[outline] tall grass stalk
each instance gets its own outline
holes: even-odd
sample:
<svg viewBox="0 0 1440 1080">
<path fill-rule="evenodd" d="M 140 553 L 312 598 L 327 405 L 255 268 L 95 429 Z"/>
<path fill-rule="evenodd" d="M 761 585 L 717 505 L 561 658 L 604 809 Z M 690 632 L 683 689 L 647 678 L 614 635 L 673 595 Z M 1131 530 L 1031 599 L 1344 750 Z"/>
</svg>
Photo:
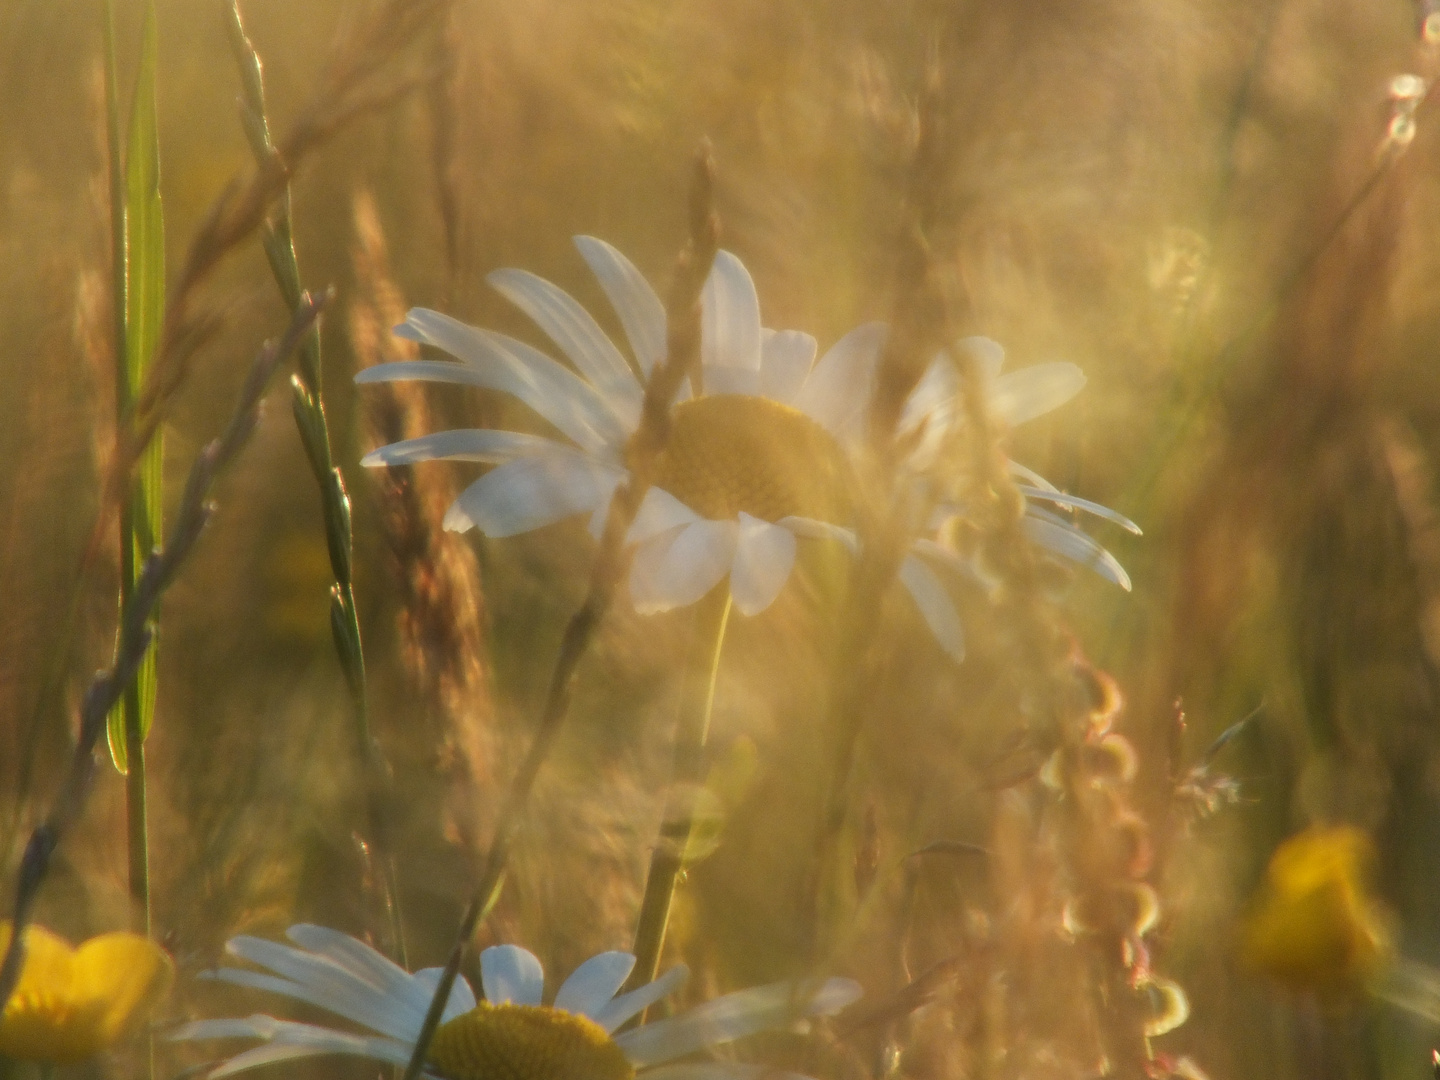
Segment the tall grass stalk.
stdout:
<svg viewBox="0 0 1440 1080">
<path fill-rule="evenodd" d="M 639 424 L 627 449 L 629 472 L 610 502 L 585 600 L 566 625 L 553 669 L 539 727 L 502 803 L 480 881 L 463 916 L 457 937 L 435 990 L 403 1078 L 417 1080 L 423 1070 L 430 1045 L 475 930 L 498 900 L 515 836 L 526 811 L 536 779 L 567 716 L 576 671 L 629 565 L 626 537 L 652 482 L 671 427 L 670 406 L 685 379 L 700 368 L 701 294 L 718 250 L 720 225 L 714 206 L 714 165 L 708 141 L 697 153 L 690 196 L 690 236 L 678 259 L 667 311 L 667 352 L 646 383 Z"/>
<path fill-rule="evenodd" d="M 915 115 L 917 138 L 908 167 L 907 211 L 895 243 L 896 297 L 890 332 L 878 369 L 870 421 L 868 467 L 860 473 L 863 487 L 858 524 L 861 554 L 846 602 L 840 638 L 833 653 L 831 687 L 831 757 L 802 916 L 808 924 L 810 961 L 817 965 L 831 944 L 828 932 L 833 913 L 829 909 L 850 808 L 850 789 L 857 746 L 865 723 L 872 643 L 886 594 L 899 571 L 907 541 L 897 524 L 912 518 L 894 485 L 897 457 L 895 434 L 905 403 L 935 352 L 951 340 L 949 298 L 932 245 L 944 213 L 953 146 L 945 119 L 945 85 L 938 57 L 932 57 Z"/>
<path fill-rule="evenodd" d="M 371 731 L 364 654 L 353 589 L 351 506 L 340 471 L 333 463 L 330 434 L 322 398 L 322 356 L 319 329 L 312 327 L 300 345 L 297 373 L 291 379 L 292 411 L 310 467 L 320 490 L 330 564 L 334 580 L 330 591 L 332 636 L 350 695 L 358 755 L 364 777 L 369 837 L 379 865 L 392 950 L 403 966 L 406 962 L 406 948 L 386 802 L 390 797 L 390 770 Z M 237 0 L 228 8 L 231 45 L 240 71 L 243 90 L 242 116 L 245 132 L 258 166 L 262 167 L 277 154 L 268 129 L 261 61 L 246 34 Z M 303 295 L 293 238 L 290 191 L 287 184 L 262 232 L 262 242 L 275 282 L 291 313 L 298 312 Z"/>
<path fill-rule="evenodd" d="M 156 102 L 157 29 L 154 3 L 147 5 L 123 166 L 120 157 L 118 83 L 112 0 L 107 0 L 105 14 L 106 103 L 111 207 L 112 293 L 115 310 L 115 375 L 117 428 L 126 422 L 154 357 L 164 313 L 164 228 L 159 186 L 159 156 Z M 150 933 L 150 901 L 144 741 L 153 721 L 157 686 L 155 619 L 152 623 L 151 640 L 135 680 L 128 686 L 108 725 L 109 746 L 115 766 L 126 775 L 129 885 L 137 927 Z M 163 443 L 158 434 L 142 452 L 132 489 L 119 505 L 121 604 L 128 604 L 138 581 L 140 567 L 159 537 L 162 526 Z"/>
<path fill-rule="evenodd" d="M 691 839 L 696 820 L 696 800 L 706 776 L 708 738 L 722 650 L 732 604 L 729 589 L 722 583 L 697 605 L 682 685 L 676 730 L 675 755 L 670 791 L 658 841 L 652 854 L 633 946 L 636 962 L 627 984 L 632 988 L 649 983 L 656 977 L 677 882 L 690 853 Z"/>
</svg>

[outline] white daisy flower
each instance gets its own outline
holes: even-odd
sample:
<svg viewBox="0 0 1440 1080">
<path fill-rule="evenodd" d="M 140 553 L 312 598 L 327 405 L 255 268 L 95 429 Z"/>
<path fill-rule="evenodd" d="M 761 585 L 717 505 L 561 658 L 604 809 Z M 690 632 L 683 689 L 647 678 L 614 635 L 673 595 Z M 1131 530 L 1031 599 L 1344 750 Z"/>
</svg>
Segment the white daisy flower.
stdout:
<svg viewBox="0 0 1440 1080">
<path fill-rule="evenodd" d="M 990 338 L 975 336 L 959 340 L 952 351 L 969 354 L 978 364 L 988 413 L 1004 431 L 1058 408 L 1079 393 L 1087 381 L 1079 366 L 1066 362 L 1041 363 L 1003 374 L 1004 349 Z M 1129 592 L 1132 581 L 1115 557 L 1067 518 L 1036 503 L 1044 503 L 1097 516 L 1140 536 L 1141 528 L 1125 516 L 1101 504 L 1064 493 L 1037 473 L 1007 458 L 1007 464 L 1026 503 L 1023 526 L 1030 539 L 1053 552 L 1089 568 Z M 942 447 L 965 422 L 959 407 L 959 375 L 949 350 L 938 353 L 908 400 L 899 424 L 900 433 L 916 437 L 905 465 L 915 478 L 923 478 L 936 463 Z M 965 515 L 962 507 L 941 504 L 930 524 L 939 526 L 945 519 Z"/>
<path fill-rule="evenodd" d="M 868 405 L 871 379 L 886 334 L 883 325 L 866 324 L 842 338 L 817 362 L 813 336 L 762 329 L 754 283 L 737 256 L 721 251 L 702 294 L 701 395 L 683 387 L 673 408 L 671 437 L 628 540 L 636 545 L 628 587 L 638 612 L 660 612 L 698 601 L 726 576 L 737 611 L 753 615 L 770 606 L 792 572 L 798 536 L 844 536 L 852 499 L 850 461 L 842 442 L 860 428 Z M 462 362 L 412 361 L 374 366 L 356 376 L 363 383 L 408 379 L 457 383 L 510 393 L 532 408 L 565 439 L 490 429 L 452 430 L 382 447 L 362 459 L 369 467 L 447 458 L 495 465 L 462 493 L 446 514 L 445 527 L 462 531 L 474 526 L 492 539 L 516 535 L 579 513 L 592 514 L 592 532 L 601 528 L 612 494 L 626 474 L 625 449 L 639 422 L 643 382 L 665 351 L 666 319 L 663 304 L 636 268 L 616 249 L 593 237 L 577 237 L 575 242 L 616 311 L 629 343 L 633 366 L 572 296 L 529 272 L 507 269 L 490 274 L 488 281 L 532 318 L 572 363 L 574 371 L 520 341 L 423 309 L 413 309 L 396 334 L 447 351 Z M 901 577 L 942 644 L 957 657 L 963 648 L 958 616 L 933 571 L 915 559 Z"/>
<path fill-rule="evenodd" d="M 458 977 L 428 1052 L 426 1075 L 445 1080 L 632 1080 L 638 1075 L 645 1080 L 804 1080 L 760 1066 L 715 1062 L 668 1064 L 700 1051 L 762 1031 L 784 1028 L 803 1018 L 834 1014 L 861 997 L 860 986 L 850 979 L 835 978 L 804 984 L 780 983 L 725 995 L 675 1016 L 615 1034 L 622 1025 L 679 988 L 688 976 L 682 965 L 635 991 L 618 994 L 636 961 L 628 952 L 603 952 L 586 961 L 563 982 L 550 1005 L 542 1004 L 544 975 L 537 957 L 520 947 L 505 944 L 481 952 L 483 1000 L 478 1002 L 467 980 Z M 358 1056 L 399 1066 L 407 1066 L 442 969 L 436 967 L 410 974 L 356 938 L 328 928 L 299 923 L 287 932 L 296 947 L 248 936 L 231 938 L 227 951 L 267 971 L 223 967 L 208 976 L 237 985 L 274 992 L 333 1013 L 366 1030 L 363 1034 L 261 1016 L 191 1022 L 171 1035 L 171 1040 L 260 1039 L 265 1044 L 239 1053 L 208 1074 L 213 1079 L 271 1063 L 327 1054 Z"/>
<path fill-rule="evenodd" d="M 720 251 L 702 293 L 701 394 L 684 385 L 672 407 L 672 428 L 654 482 L 626 539 L 636 545 L 628 584 L 636 610 L 646 614 L 695 603 L 728 575 L 732 600 L 741 614 L 755 614 L 770 606 L 791 573 L 798 537 L 838 539 L 854 550 L 852 456 L 861 442 L 886 328 L 875 322 L 850 332 L 817 360 L 817 341 L 807 333 L 763 329 L 754 282 L 736 255 Z M 456 383 L 509 393 L 528 405 L 564 438 L 489 429 L 451 430 L 379 448 L 361 460 L 367 466 L 408 464 L 439 458 L 495 465 L 461 494 L 446 514 L 445 527 L 462 531 L 475 526 L 492 539 L 516 535 L 580 513 L 590 513 L 592 533 L 602 528 L 611 497 L 626 474 L 626 446 L 639 423 L 644 381 L 665 352 L 666 316 L 662 302 L 632 263 L 606 242 L 582 235 L 574 241 L 603 288 L 628 338 L 632 365 L 578 302 L 556 286 L 528 272 L 507 268 L 490 274 L 490 283 L 534 320 L 573 365 L 573 370 L 520 341 L 423 309 L 412 309 L 396 334 L 446 351 L 462 362 L 411 361 L 373 366 L 357 375 L 358 383 L 416 380 Z M 963 654 L 963 627 L 948 592 L 921 554 L 944 560 L 947 553 L 924 541 L 904 559 L 898 576 L 942 647 L 958 660 Z M 1060 404 L 1051 378 L 1026 376 L 1027 370 L 994 379 L 994 397 L 1013 423 Z M 907 416 L 916 423 L 933 414 L 926 431 L 937 437 L 952 423 L 954 387 L 942 398 L 943 374 L 918 386 Z M 1050 531 L 1068 532 L 1075 532 L 1059 517 Z M 1040 365 L 1052 369 L 1079 374 L 1074 365 Z"/>
</svg>

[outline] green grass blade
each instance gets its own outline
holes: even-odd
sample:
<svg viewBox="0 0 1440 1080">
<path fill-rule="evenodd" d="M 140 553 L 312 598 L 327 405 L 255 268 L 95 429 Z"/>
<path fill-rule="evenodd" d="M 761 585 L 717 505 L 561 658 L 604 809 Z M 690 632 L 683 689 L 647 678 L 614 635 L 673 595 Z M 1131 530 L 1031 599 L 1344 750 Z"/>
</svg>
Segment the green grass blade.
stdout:
<svg viewBox="0 0 1440 1080">
<path fill-rule="evenodd" d="M 123 413 L 138 394 L 156 350 L 164 314 L 165 292 L 164 218 L 160 192 L 159 146 L 156 99 L 157 36 L 154 3 L 148 4 L 128 132 L 125 176 L 127 271 L 125 347 L 125 377 L 118 389 Z M 144 560 L 162 536 L 162 437 L 158 434 L 141 457 L 127 520 L 130 524 L 122 587 L 127 593 L 138 576 Z M 156 650 L 152 644 L 139 673 L 136 694 L 110 717 L 108 735 L 112 757 L 120 771 L 126 771 L 125 718 L 132 704 L 138 711 L 138 726 L 142 739 L 152 724 L 156 690 Z"/>
</svg>

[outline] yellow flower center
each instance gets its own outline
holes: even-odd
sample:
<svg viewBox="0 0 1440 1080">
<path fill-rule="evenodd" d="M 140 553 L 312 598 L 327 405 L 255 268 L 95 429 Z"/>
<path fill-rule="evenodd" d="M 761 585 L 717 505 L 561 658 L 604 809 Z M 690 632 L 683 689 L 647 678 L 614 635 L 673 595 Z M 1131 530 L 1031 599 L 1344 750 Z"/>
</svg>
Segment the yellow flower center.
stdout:
<svg viewBox="0 0 1440 1080">
<path fill-rule="evenodd" d="M 447 1080 L 597 1080 L 633 1080 L 635 1070 L 622 1051 L 600 1026 L 584 1016 L 549 1007 L 506 1004 L 495 1006 L 482 1002 L 474 1009 L 438 1027 L 428 1054 L 430 1070 Z"/>
<path fill-rule="evenodd" d="M 761 396 L 712 395 L 684 401 L 673 409 L 671 436 L 659 460 L 655 483 L 700 515 L 717 520 L 733 519 L 742 511 L 772 523 L 791 514 L 843 525 L 850 523 L 853 477 L 844 450 L 828 431 L 801 411 Z"/>
</svg>

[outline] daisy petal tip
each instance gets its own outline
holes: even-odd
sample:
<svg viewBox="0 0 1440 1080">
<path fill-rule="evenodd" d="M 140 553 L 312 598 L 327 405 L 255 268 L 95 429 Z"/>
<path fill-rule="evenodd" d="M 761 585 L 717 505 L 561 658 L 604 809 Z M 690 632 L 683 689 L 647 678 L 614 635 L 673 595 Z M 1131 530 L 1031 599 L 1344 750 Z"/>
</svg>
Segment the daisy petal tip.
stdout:
<svg viewBox="0 0 1440 1080">
<path fill-rule="evenodd" d="M 463 533 L 475 527 L 475 523 L 457 502 L 452 504 L 447 510 L 442 523 L 444 531 Z"/>
<path fill-rule="evenodd" d="M 859 982 L 851 978 L 837 977 L 829 980 L 817 996 L 819 1004 L 824 1007 L 824 1015 L 832 1015 L 852 1005 L 862 997 L 864 992 Z"/>
</svg>

